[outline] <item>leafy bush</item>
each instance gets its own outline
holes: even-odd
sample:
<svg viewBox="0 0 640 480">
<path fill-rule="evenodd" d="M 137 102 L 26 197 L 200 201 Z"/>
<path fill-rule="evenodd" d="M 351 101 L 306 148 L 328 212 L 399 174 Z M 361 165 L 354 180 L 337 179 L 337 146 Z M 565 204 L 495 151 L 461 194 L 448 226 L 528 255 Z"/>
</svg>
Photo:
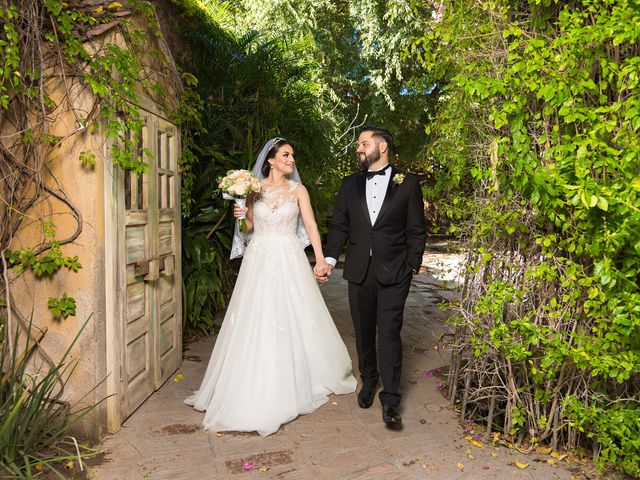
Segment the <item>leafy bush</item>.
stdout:
<svg viewBox="0 0 640 480">
<path fill-rule="evenodd" d="M 639 406 L 640 386 L 640 172 L 640 55 L 640 11 L 628 0 L 514 1 L 445 3 L 443 23 L 415 42 L 414 56 L 433 67 L 433 80 L 441 90 L 440 110 L 430 127 L 434 148 L 429 151 L 442 175 L 432 195 L 442 196 L 459 220 L 458 231 L 466 240 L 470 253 L 464 298 L 457 309 L 451 396 L 462 401 L 463 415 L 486 419 L 490 427 L 522 441 L 548 441 L 555 448 L 593 442 L 602 466 L 610 462 L 631 475 L 640 475 Z"/>
<path fill-rule="evenodd" d="M 183 270 L 183 328 L 188 331 L 199 331 L 199 333 L 208 333 L 213 329 L 213 325 L 215 313 L 221 310 L 225 304 L 225 297 L 230 290 L 230 284 L 235 277 L 230 269 L 225 270 L 224 266 L 228 266 L 229 261 L 222 257 L 224 250 L 217 248 L 204 236 L 195 236 L 185 233 L 183 237 L 183 259 L 185 266 Z"/>
</svg>

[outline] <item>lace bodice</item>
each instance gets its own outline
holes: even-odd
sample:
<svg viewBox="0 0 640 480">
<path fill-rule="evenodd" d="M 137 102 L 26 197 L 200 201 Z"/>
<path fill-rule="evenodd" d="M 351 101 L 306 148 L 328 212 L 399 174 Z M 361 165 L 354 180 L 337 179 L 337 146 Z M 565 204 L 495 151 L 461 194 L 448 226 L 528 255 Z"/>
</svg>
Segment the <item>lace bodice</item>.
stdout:
<svg viewBox="0 0 640 480">
<path fill-rule="evenodd" d="M 311 243 L 306 232 L 300 215 L 295 192 L 300 184 L 290 179 L 287 185 L 279 187 L 263 187 L 263 191 L 253 204 L 253 232 L 248 235 L 239 232 L 237 221 L 233 239 L 230 258 L 234 259 L 244 255 L 246 245 L 255 237 L 265 239 L 293 235 L 303 249 Z"/>
<path fill-rule="evenodd" d="M 288 235 L 286 234 L 296 235 L 298 223 L 299 210 L 295 192 L 299 184 L 291 180 L 283 187 L 263 186 L 263 190 L 260 195 L 255 201 L 253 207 L 253 214 L 254 236 L 265 235 Z"/>
</svg>

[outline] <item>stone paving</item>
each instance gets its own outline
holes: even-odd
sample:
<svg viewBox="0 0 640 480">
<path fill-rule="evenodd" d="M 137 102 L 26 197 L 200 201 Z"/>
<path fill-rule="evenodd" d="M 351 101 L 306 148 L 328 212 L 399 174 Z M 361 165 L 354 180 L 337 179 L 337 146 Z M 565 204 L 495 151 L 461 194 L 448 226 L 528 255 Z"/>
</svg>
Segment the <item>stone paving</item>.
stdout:
<svg viewBox="0 0 640 480">
<path fill-rule="evenodd" d="M 406 307 L 404 328 L 403 415 L 404 431 L 396 432 L 387 430 L 382 422 L 380 405 L 377 399 L 372 408 L 364 410 L 357 407 L 355 394 L 330 397 L 329 402 L 311 414 L 302 416 L 280 428 L 278 432 L 263 439 L 254 433 L 210 434 L 201 429 L 202 414 L 181 403 L 191 390 L 198 388 L 207 364 L 215 337 L 208 338 L 187 346 L 183 365 L 173 377 L 129 418 L 118 433 L 107 437 L 99 447 L 105 452 L 104 462 L 91 468 L 90 477 L 101 480 L 142 479 L 350 479 L 357 480 L 380 479 L 501 479 L 576 479 L 566 461 L 549 464 L 541 456 L 520 454 L 516 451 L 485 444 L 480 448 L 471 444 L 457 416 L 439 390 L 443 383 L 438 372 L 448 364 L 449 355 L 437 347 L 439 336 L 446 332 L 444 315 L 438 307 L 439 303 L 455 296 L 450 287 L 455 285 L 455 268 L 459 263 L 459 257 L 425 254 L 426 272 L 415 277 Z M 328 284 L 320 287 L 356 366 L 353 328 L 350 319 L 346 294 L 346 284 L 337 270 Z M 248 461 L 253 462 L 253 469 L 246 471 L 242 466 Z M 524 469 L 516 468 L 515 461 L 530 465 Z"/>
</svg>

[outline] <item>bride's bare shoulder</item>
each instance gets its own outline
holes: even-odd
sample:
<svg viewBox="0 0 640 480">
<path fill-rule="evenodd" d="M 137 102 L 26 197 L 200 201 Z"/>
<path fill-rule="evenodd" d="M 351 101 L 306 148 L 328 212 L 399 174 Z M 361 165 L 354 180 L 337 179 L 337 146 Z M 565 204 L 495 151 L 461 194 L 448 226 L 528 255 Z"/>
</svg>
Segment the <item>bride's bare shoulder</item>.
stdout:
<svg viewBox="0 0 640 480">
<path fill-rule="evenodd" d="M 309 198 L 309 196 L 307 188 L 301 183 L 294 182 L 294 184 L 291 191 L 293 191 L 295 195 L 298 199 L 303 198 Z"/>
<path fill-rule="evenodd" d="M 303 184 L 290 179 L 289 182 L 289 191 L 295 191 L 302 190 L 306 190 L 306 189 Z"/>
</svg>

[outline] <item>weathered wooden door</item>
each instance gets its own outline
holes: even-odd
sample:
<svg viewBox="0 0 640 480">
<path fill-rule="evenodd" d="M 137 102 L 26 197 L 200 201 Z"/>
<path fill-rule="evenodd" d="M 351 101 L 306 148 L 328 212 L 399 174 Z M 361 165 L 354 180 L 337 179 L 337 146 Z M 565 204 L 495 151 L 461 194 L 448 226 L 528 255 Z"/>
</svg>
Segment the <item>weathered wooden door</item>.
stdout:
<svg viewBox="0 0 640 480">
<path fill-rule="evenodd" d="M 179 136 L 177 127 L 157 114 L 144 111 L 145 120 L 139 149 L 151 153 L 144 158 L 149 168 L 141 175 L 128 170 L 118 172 L 118 224 L 119 249 L 118 263 L 120 294 L 119 323 L 115 328 L 114 363 L 118 363 L 117 407 L 119 411 L 116 419 L 110 415 L 110 428 L 114 430 L 179 367 L 181 360 L 181 348 L 180 197 L 177 161 L 179 150 Z"/>
</svg>

